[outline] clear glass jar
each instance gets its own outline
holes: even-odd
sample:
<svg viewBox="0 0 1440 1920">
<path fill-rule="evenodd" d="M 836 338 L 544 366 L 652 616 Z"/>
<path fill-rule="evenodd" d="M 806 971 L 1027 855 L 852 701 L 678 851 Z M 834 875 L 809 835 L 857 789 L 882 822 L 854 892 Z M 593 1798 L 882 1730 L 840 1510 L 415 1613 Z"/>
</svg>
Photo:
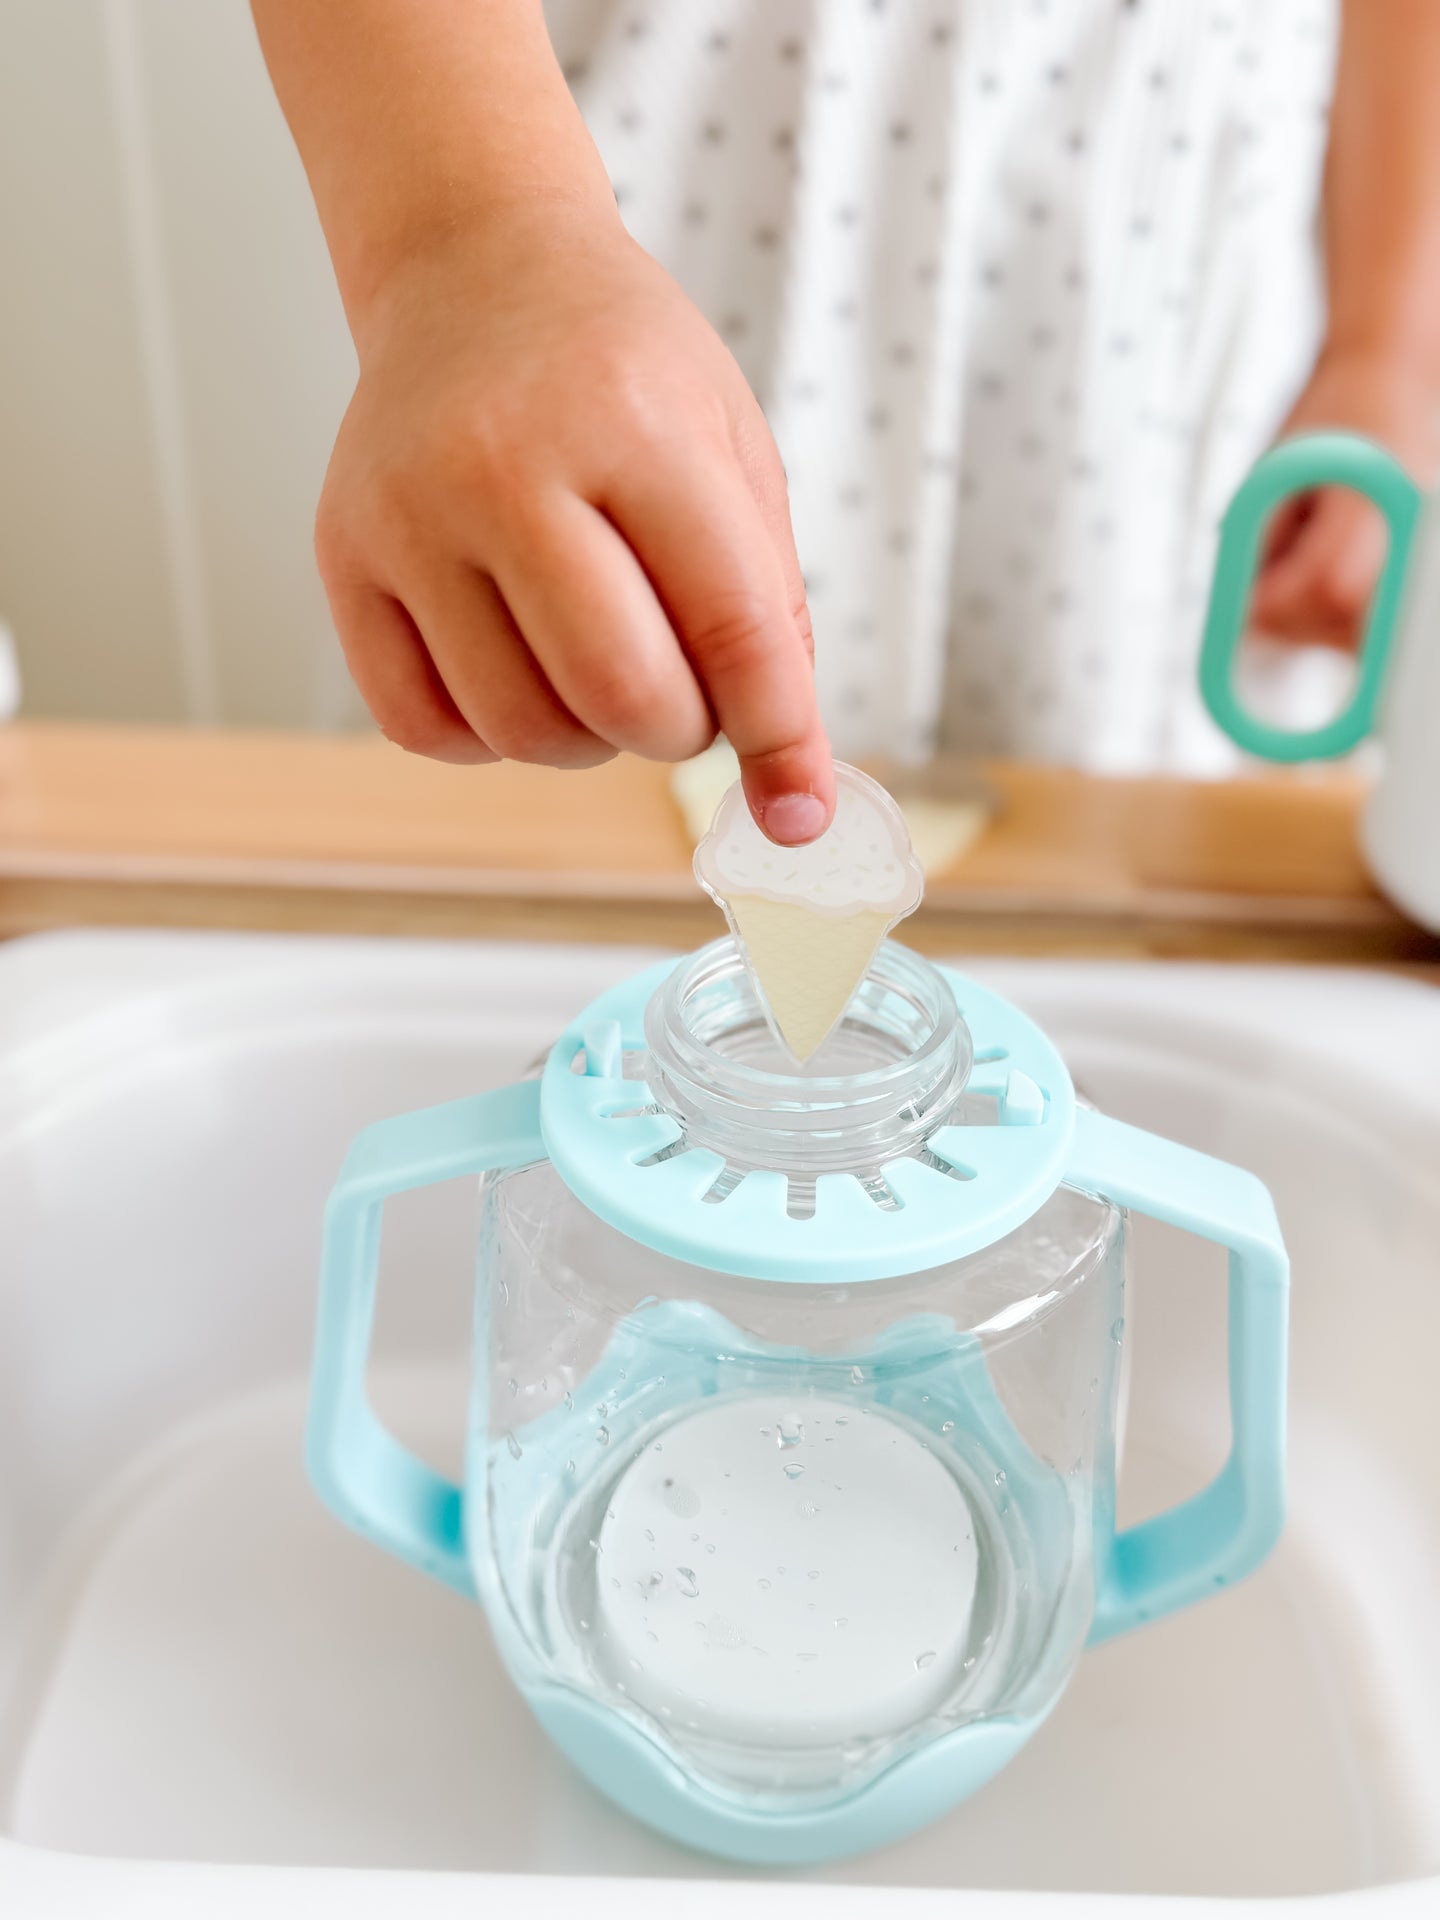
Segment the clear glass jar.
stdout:
<svg viewBox="0 0 1440 1920">
<path fill-rule="evenodd" d="M 636 1242 L 586 1209 L 549 1162 L 487 1176 L 479 1264 L 476 1372 L 466 1491 L 470 1564 L 506 1661 L 522 1687 L 572 1689 L 631 1721 L 715 1790 L 815 1801 L 838 1797 L 915 1746 L 986 1717 L 1042 1715 L 1063 1688 L 1083 1647 L 1094 1605 L 1093 1541 L 1113 1529 L 1116 1403 L 1125 1282 L 1120 1208 L 1062 1185 L 1020 1229 L 972 1256 L 900 1278 L 844 1283 L 755 1281 L 683 1263 Z M 645 1049 L 625 1056 L 624 1069 L 683 1130 L 666 1154 L 706 1146 L 726 1163 L 707 1197 L 719 1205 L 751 1171 L 784 1173 L 790 1214 L 814 1212 L 817 1176 L 853 1172 L 879 1209 L 898 1205 L 880 1168 L 908 1154 L 948 1171 L 926 1144 L 943 1124 L 995 1121 L 994 1101 L 965 1091 L 974 1049 L 947 979 L 910 950 L 887 944 L 841 1027 L 803 1072 L 776 1047 L 733 943 L 723 940 L 680 963 L 649 1004 Z"/>
</svg>

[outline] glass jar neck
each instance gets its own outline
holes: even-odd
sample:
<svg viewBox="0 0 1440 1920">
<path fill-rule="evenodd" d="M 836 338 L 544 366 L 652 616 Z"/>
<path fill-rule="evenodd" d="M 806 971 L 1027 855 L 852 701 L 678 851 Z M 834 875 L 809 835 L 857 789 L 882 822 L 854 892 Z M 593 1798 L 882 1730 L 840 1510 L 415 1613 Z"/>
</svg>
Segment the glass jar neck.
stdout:
<svg viewBox="0 0 1440 1920">
<path fill-rule="evenodd" d="M 681 962 L 652 997 L 646 1012 L 646 1078 L 655 1101 L 681 1124 L 687 1144 L 719 1152 L 737 1175 L 766 1168 L 801 1176 L 847 1171 L 862 1175 L 890 1159 L 919 1152 L 962 1094 L 974 1056 L 971 1038 L 945 977 L 919 954 L 891 942 L 883 943 L 840 1025 L 804 1065 L 797 1065 L 772 1033 L 734 938 L 726 936 Z"/>
</svg>

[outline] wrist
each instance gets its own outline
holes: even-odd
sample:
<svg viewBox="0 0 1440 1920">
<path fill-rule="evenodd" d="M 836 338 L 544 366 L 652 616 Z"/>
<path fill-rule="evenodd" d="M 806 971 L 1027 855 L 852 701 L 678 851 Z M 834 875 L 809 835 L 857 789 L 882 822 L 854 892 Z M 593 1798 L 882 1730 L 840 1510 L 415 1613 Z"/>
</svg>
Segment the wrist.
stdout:
<svg viewBox="0 0 1440 1920">
<path fill-rule="evenodd" d="M 1331 312 L 1319 355 L 1320 364 L 1362 364 L 1389 370 L 1393 378 L 1440 391 L 1440 326 L 1437 322 L 1437 303 L 1419 299 L 1372 303 L 1363 310 L 1347 311 L 1341 308 Z"/>
<path fill-rule="evenodd" d="M 487 286 L 502 290 L 543 260 L 626 235 L 607 181 L 601 194 L 580 181 L 537 186 L 525 194 L 487 193 L 451 197 L 438 206 L 414 208 L 398 229 L 360 250 L 340 288 L 353 340 L 363 365 L 374 341 L 387 329 L 396 313 L 416 300 L 433 297 L 437 288 L 465 281 L 479 298 Z"/>
</svg>

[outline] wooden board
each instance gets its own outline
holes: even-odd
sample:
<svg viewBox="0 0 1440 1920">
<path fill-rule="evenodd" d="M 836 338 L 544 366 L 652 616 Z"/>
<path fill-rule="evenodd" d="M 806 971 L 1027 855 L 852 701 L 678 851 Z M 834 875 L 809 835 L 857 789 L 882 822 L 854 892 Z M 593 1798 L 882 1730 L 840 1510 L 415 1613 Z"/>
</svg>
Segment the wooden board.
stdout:
<svg viewBox="0 0 1440 1920">
<path fill-rule="evenodd" d="M 376 739 L 23 723 L 0 729 L 0 934 L 68 924 L 182 924 L 694 942 L 718 925 L 690 878 L 690 846 L 663 767 L 625 758 L 583 775 L 513 765 L 460 770 L 410 758 Z M 1101 778 L 999 762 L 982 769 L 999 802 L 993 823 L 950 871 L 932 876 L 912 936 L 920 946 L 1015 952 L 1196 953 L 1436 964 L 1440 944 L 1416 930 L 1372 889 L 1356 851 L 1355 824 L 1363 789 L 1351 774 L 1282 773 L 1226 783 Z"/>
</svg>

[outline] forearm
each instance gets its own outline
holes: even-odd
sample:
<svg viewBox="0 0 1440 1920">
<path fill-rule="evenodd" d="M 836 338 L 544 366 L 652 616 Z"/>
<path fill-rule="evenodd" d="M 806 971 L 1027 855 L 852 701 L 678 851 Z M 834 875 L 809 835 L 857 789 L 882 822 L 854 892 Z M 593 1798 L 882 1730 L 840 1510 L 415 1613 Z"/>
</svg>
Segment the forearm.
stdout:
<svg viewBox="0 0 1440 1920">
<path fill-rule="evenodd" d="M 405 256 L 460 227 L 480 227 L 524 208 L 579 203 L 590 218 L 615 215 L 606 175 L 552 55 L 539 0 L 253 0 L 253 12 L 270 73 L 306 168 L 352 327 L 356 327 L 377 291 Z"/>
<path fill-rule="evenodd" d="M 1340 52 L 1326 175 L 1325 233 L 1328 297 L 1327 350 L 1333 353 L 1377 353 L 1400 357 L 1440 382 L 1440 4 L 1435 0 L 1344 0 Z"/>
</svg>

